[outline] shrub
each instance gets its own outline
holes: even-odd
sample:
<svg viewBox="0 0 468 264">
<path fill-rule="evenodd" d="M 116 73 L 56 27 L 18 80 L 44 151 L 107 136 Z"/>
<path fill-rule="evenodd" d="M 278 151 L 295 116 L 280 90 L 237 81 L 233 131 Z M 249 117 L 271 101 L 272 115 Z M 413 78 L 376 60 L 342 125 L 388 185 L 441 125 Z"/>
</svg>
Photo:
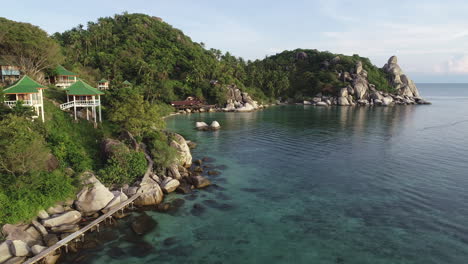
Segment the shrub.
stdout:
<svg viewBox="0 0 468 264">
<path fill-rule="evenodd" d="M 144 154 L 145 153 L 133 151 L 116 151 L 112 157 L 108 159 L 107 164 L 104 169 L 99 171 L 99 178 L 106 184 L 116 184 L 120 185 L 126 183 L 131 184 L 139 178 L 143 176 L 146 171 L 147 167 L 147 161 Z"/>
<path fill-rule="evenodd" d="M 177 150 L 170 146 L 170 138 L 164 133 L 158 131 L 154 131 L 148 135 L 145 139 L 147 143 L 148 148 L 150 151 L 156 168 L 165 168 L 171 165 L 175 161 L 177 157 Z"/>
</svg>

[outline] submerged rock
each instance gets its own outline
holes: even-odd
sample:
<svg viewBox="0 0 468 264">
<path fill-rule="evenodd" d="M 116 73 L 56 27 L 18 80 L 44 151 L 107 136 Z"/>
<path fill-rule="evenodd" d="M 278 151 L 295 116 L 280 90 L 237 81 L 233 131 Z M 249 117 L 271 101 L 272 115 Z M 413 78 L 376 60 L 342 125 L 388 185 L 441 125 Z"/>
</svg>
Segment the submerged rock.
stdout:
<svg viewBox="0 0 468 264">
<path fill-rule="evenodd" d="M 197 175 L 199 176 L 193 176 L 192 179 L 193 185 L 197 188 L 203 188 L 208 186 L 212 184 L 211 183 L 207 178 Z"/>
<path fill-rule="evenodd" d="M 136 217 L 135 218 L 133 222 L 131 223 L 131 227 L 134 232 L 139 235 L 143 235 L 148 233 L 152 231 L 157 225 L 157 222 L 152 218 L 145 213 L 143 211 L 143 213 Z"/>
</svg>

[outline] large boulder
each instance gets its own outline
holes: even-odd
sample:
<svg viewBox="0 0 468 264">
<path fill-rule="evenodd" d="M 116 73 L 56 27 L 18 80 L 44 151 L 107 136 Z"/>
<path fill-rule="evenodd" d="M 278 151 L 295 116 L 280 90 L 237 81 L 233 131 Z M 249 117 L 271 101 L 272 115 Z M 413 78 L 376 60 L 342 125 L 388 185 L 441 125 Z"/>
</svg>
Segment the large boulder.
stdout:
<svg viewBox="0 0 468 264">
<path fill-rule="evenodd" d="M 403 72 L 398 64 L 398 60 L 396 56 L 392 56 L 384 66 L 383 69 L 390 77 L 392 85 L 398 92 L 401 95 L 412 97 L 419 97 L 419 92 L 416 86 L 413 81 L 408 78 Z"/>
<path fill-rule="evenodd" d="M 166 177 L 161 183 L 161 186 L 164 192 L 166 193 L 170 193 L 176 190 L 180 183 L 177 179 L 174 179 L 170 177 Z"/>
<path fill-rule="evenodd" d="M 18 240 L 8 240 L 10 251 L 13 256 L 20 257 L 24 257 L 30 255 L 30 248 L 24 241 Z"/>
<path fill-rule="evenodd" d="M 236 112 L 249 112 L 255 110 L 255 109 L 252 104 L 248 103 L 245 103 L 244 106 L 240 107 L 236 109 Z"/>
<path fill-rule="evenodd" d="M 37 255 L 41 253 L 43 251 L 47 249 L 48 248 L 43 246 L 37 245 L 35 245 L 31 247 L 31 252 L 32 250 L 33 255 Z"/>
<path fill-rule="evenodd" d="M 225 108 L 223 108 L 223 111 L 228 112 L 234 111 L 236 108 L 234 104 L 235 103 L 227 103 Z"/>
<path fill-rule="evenodd" d="M 355 93 L 356 98 L 357 100 L 364 99 L 365 99 L 368 92 L 368 82 L 366 78 L 361 76 L 357 76 L 353 81 L 353 85 Z"/>
<path fill-rule="evenodd" d="M 339 97 L 347 97 L 348 95 L 348 87 L 343 87 L 345 88 L 341 88 L 338 94 Z"/>
<path fill-rule="evenodd" d="M 356 64 L 355 70 L 356 74 L 360 75 L 362 73 L 363 69 L 363 65 L 361 61 L 358 61 Z"/>
<path fill-rule="evenodd" d="M 167 175 L 175 179 L 181 179 L 182 177 L 181 173 L 180 173 L 178 164 L 171 164 L 167 169 Z M 181 168 L 185 169 L 186 170 L 185 168 L 181 166 Z"/>
<path fill-rule="evenodd" d="M 37 215 L 40 219 L 46 219 L 50 217 L 48 213 L 44 210 L 40 210 Z"/>
<path fill-rule="evenodd" d="M 41 237 L 36 235 L 38 234 L 34 232 L 31 232 L 31 226 L 27 225 L 20 225 L 22 224 L 17 225 L 5 224 L 2 228 L 2 232 L 4 236 L 5 236 L 7 240 L 20 240 L 25 242 L 29 245 L 33 245 L 36 244 L 41 243 Z"/>
<path fill-rule="evenodd" d="M 114 197 L 106 206 L 102 211 L 104 213 L 106 213 L 115 208 L 119 205 L 127 200 L 128 200 L 128 198 L 126 194 L 122 192 L 118 191 L 112 191 Z"/>
<path fill-rule="evenodd" d="M 196 122 L 195 127 L 200 130 L 203 130 L 209 127 L 207 123 L 203 122 Z"/>
<path fill-rule="evenodd" d="M 216 130 L 220 129 L 221 126 L 220 125 L 217 121 L 213 121 L 210 126 L 211 129 Z"/>
<path fill-rule="evenodd" d="M 393 102 L 393 98 L 390 96 L 386 96 L 388 97 L 384 97 L 382 100 L 382 105 L 384 106 L 388 106 L 392 104 Z"/>
<path fill-rule="evenodd" d="M 192 157 L 189 146 L 188 147 L 186 140 L 180 135 L 175 133 L 173 134 L 172 135 L 172 140 L 170 144 L 170 145 L 176 149 L 179 155 L 178 156 L 178 161 L 180 165 L 185 167 L 188 168 L 191 166 L 192 162 Z"/>
<path fill-rule="evenodd" d="M 41 224 L 35 220 L 32 220 L 32 224 L 36 230 L 40 233 L 42 237 L 45 237 L 48 233 L 45 227 Z"/>
<path fill-rule="evenodd" d="M 82 215 L 80 212 L 76 211 L 69 211 L 57 216 L 42 221 L 43 226 L 50 228 L 62 225 L 67 225 L 74 224 L 78 223 L 81 219 Z"/>
<path fill-rule="evenodd" d="M 9 246 L 6 241 L 2 243 L 0 243 L 0 263 L 2 263 L 7 260 L 14 256 L 10 252 Z"/>
<path fill-rule="evenodd" d="M 161 203 L 163 199 L 164 195 L 162 190 L 157 182 L 148 175 L 146 175 L 143 179 L 137 192 L 138 193 L 142 193 L 142 195 L 135 200 L 135 204 L 138 206 L 144 206 L 155 205 Z"/>
<path fill-rule="evenodd" d="M 338 97 L 338 105 L 343 106 L 349 106 L 350 104 L 347 97 Z"/>
<path fill-rule="evenodd" d="M 19 264 L 24 263 L 27 258 L 28 257 L 14 257 L 12 258 L 11 258 L 5 262 L 1 264 Z"/>
<path fill-rule="evenodd" d="M 81 212 L 86 215 L 90 215 L 104 208 L 114 197 L 111 191 L 110 191 L 91 173 L 86 173 L 82 175 L 84 188 L 78 193 L 77 198 L 75 202 L 75 207 Z"/>
</svg>

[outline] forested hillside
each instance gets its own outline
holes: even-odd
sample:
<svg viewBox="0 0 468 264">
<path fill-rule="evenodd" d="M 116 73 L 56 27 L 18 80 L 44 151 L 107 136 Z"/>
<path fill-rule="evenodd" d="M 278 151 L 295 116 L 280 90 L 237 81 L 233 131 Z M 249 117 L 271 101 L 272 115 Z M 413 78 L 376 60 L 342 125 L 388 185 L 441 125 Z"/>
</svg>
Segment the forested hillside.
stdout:
<svg viewBox="0 0 468 264">
<path fill-rule="evenodd" d="M 313 96 L 318 92 L 335 93 L 347 84 L 338 78 L 338 73 L 352 71 L 358 61 L 362 61 L 364 69 L 368 72 L 369 82 L 375 84 L 377 89 L 387 91 L 391 89 L 387 77 L 383 71 L 371 63 L 369 59 L 357 55 L 347 56 L 313 50 L 301 50 L 287 51 L 254 62 L 235 57 L 228 52 L 223 54 L 220 50 L 204 48 L 204 44 L 194 42 L 180 30 L 174 28 L 157 17 L 140 14 L 123 14 L 112 17 L 101 18 L 96 22 L 88 22 L 86 27 L 81 25 L 63 33 L 54 33 L 53 38 L 59 42 L 66 57 L 66 65 L 86 78 L 95 81 L 101 78 L 109 78 L 117 85 L 128 79 L 141 90 L 147 100 L 152 102 L 159 100 L 166 102 L 192 95 L 202 98 L 214 103 L 222 103 L 225 95 L 222 85 L 235 84 L 240 88 L 249 92 L 264 101 L 280 98 L 293 98 L 300 99 Z M 211 80 L 217 80 L 221 85 L 217 86 L 210 85 Z"/>
<path fill-rule="evenodd" d="M 63 33 L 54 33 L 53 38 L 59 42 L 66 57 L 66 65 L 89 80 L 94 82 L 102 78 L 110 79 L 115 86 L 127 79 L 138 87 L 148 101 L 162 100 L 166 102 L 192 95 L 212 101 L 218 101 L 223 97 L 219 87 L 210 86 L 210 80 L 216 80 L 225 84 L 236 84 L 242 86 L 242 81 L 245 77 L 245 62 L 232 56 L 228 53 L 223 54 L 218 50 L 206 50 L 203 44 L 194 42 L 180 30 L 174 28 L 159 18 L 140 14 L 123 14 L 113 17 L 101 18 L 96 22 L 88 22 L 86 29 L 81 25 Z"/>
</svg>

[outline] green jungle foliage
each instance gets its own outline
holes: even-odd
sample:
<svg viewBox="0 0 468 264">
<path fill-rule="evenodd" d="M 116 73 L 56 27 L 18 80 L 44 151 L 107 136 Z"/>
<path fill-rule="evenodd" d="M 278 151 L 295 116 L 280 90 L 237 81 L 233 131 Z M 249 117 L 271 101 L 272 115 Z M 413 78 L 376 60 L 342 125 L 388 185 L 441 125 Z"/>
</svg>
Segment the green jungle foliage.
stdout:
<svg viewBox="0 0 468 264">
<path fill-rule="evenodd" d="M 141 177 L 146 172 L 147 166 L 147 161 L 145 157 L 144 153 L 131 150 L 124 146 L 117 146 L 113 151 L 113 155 L 108 160 L 105 168 L 99 171 L 98 176 L 104 183 L 109 185 L 114 184 L 120 185 L 125 184 L 132 184 Z"/>
<path fill-rule="evenodd" d="M 0 123 L 0 147 L 2 151 L 0 154 L 0 224 L 9 223 L 14 223 L 21 221 L 28 220 L 35 216 L 38 210 L 49 207 L 59 200 L 63 200 L 71 196 L 75 190 L 72 183 L 73 180 L 63 172 L 60 168 L 52 171 L 47 171 L 47 162 L 50 157 L 51 152 L 42 134 L 43 128 L 40 123 L 32 122 L 25 118 L 10 114 L 3 117 Z"/>
</svg>

